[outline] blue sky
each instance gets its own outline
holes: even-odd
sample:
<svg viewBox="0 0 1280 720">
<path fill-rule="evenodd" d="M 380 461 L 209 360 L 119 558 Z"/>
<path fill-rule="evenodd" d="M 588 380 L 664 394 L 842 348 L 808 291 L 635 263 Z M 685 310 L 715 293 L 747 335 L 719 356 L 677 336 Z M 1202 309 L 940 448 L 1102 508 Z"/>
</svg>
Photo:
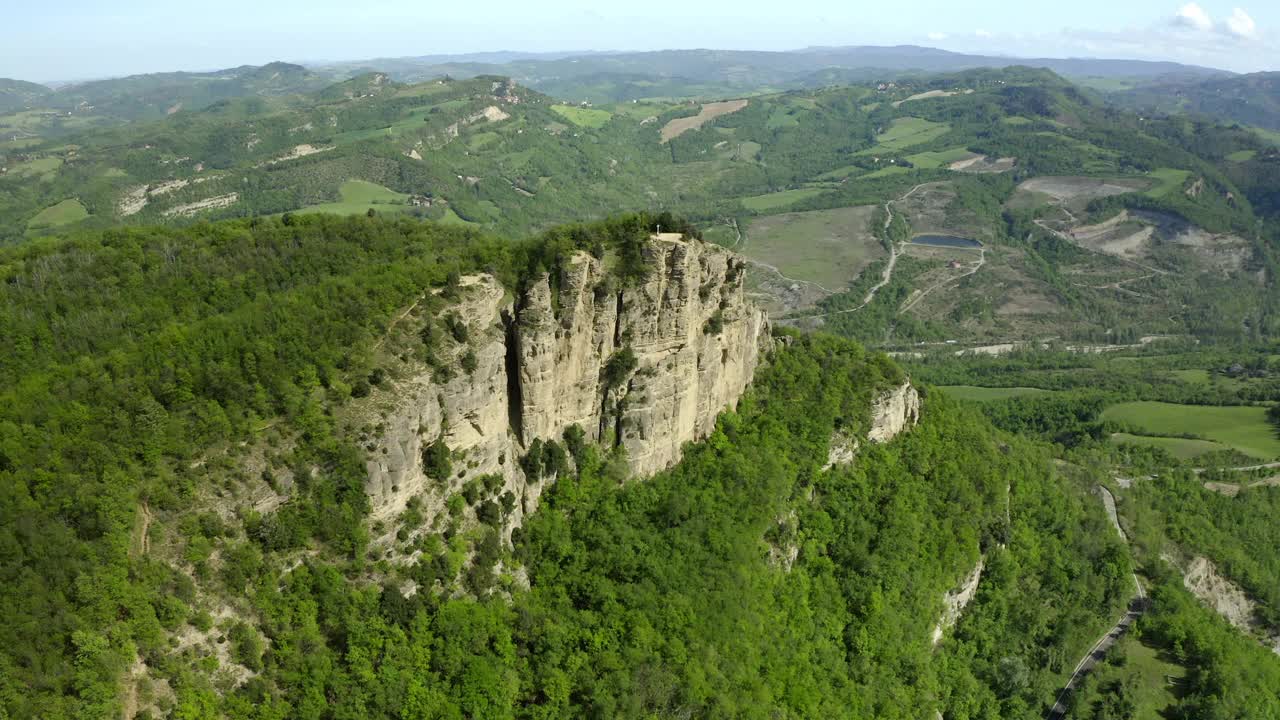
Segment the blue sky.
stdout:
<svg viewBox="0 0 1280 720">
<path fill-rule="evenodd" d="M 987 0 L 900 0 L 891 3 L 842 0 L 789 0 L 780 4 L 737 0 L 650 0 L 640 3 L 581 2 L 569 0 L 487 0 L 473 3 L 420 0 L 222 0 L 198 4 L 156 0 L 59 0 L 13 3 L 0 15 L 10 30 L 0 46 L 0 76 L 39 81 L 69 80 L 168 70 L 202 70 L 277 60 L 308 61 L 485 51 L 638 50 L 690 47 L 781 50 L 813 45 L 920 44 L 960 51 L 1029 56 L 1167 59 L 1240 71 L 1280 70 L 1280 4 L 1276 0 L 1190 3 L 1155 0 L 1074 0 L 1070 2 Z"/>
</svg>

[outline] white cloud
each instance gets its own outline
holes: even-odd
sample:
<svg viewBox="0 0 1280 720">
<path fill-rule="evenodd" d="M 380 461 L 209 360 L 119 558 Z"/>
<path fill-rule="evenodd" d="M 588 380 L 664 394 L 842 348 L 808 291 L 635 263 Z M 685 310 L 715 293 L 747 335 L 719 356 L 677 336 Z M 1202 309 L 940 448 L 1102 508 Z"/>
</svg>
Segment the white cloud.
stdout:
<svg viewBox="0 0 1280 720">
<path fill-rule="evenodd" d="M 1213 22 L 1205 10 L 1196 3 L 1192 2 L 1185 5 L 1177 12 L 1173 24 L 1201 31 L 1207 31 L 1213 29 Z"/>
<path fill-rule="evenodd" d="M 1257 27 L 1255 22 L 1243 9 L 1236 7 L 1232 15 L 1227 18 L 1226 23 L 1228 31 L 1233 35 L 1240 38 L 1253 38 L 1257 33 Z"/>
<path fill-rule="evenodd" d="M 994 36 L 990 31 L 983 29 L 979 29 L 974 31 L 974 35 L 980 38 L 990 38 Z"/>
<path fill-rule="evenodd" d="M 938 32 L 931 32 L 926 36 L 932 41 L 940 41 L 944 40 L 948 37 L 946 33 Z"/>
</svg>

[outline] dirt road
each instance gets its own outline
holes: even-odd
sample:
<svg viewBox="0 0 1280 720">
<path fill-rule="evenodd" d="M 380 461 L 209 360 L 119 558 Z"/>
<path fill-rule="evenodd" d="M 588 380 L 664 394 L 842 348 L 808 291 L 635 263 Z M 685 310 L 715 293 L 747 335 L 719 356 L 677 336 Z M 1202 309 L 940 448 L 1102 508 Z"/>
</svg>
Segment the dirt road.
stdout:
<svg viewBox="0 0 1280 720">
<path fill-rule="evenodd" d="M 881 280 L 871 288 L 861 304 L 854 308 L 827 313 L 815 314 L 790 318 L 787 320 L 795 320 L 821 318 L 856 312 L 864 308 L 873 302 L 878 292 L 890 282 L 898 259 L 902 252 L 901 243 L 891 245 L 889 261 L 882 274 Z M 898 199 L 886 201 L 884 206 L 887 214 L 883 228 L 887 230 L 892 222 L 893 216 L 892 203 L 904 201 L 927 183 L 920 183 Z"/>
<path fill-rule="evenodd" d="M 966 272 L 959 275 L 953 278 L 947 278 L 935 284 L 917 295 L 907 303 L 899 310 L 899 314 L 906 313 L 912 309 L 929 294 L 941 288 L 958 282 L 977 273 L 985 264 L 985 247 L 979 249 L 979 258 L 976 264 Z"/>
</svg>

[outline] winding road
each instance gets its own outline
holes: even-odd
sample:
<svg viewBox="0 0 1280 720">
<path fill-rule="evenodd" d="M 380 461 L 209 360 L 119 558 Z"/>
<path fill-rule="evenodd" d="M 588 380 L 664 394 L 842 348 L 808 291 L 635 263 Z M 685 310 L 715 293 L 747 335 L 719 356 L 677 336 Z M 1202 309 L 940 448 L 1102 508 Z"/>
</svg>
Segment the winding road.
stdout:
<svg viewBox="0 0 1280 720">
<path fill-rule="evenodd" d="M 1100 662 L 1104 659 L 1107 653 L 1145 611 L 1147 603 L 1147 597 L 1138 577 L 1134 573 L 1135 593 L 1127 610 L 1120 620 L 1101 637 L 1078 663 L 1066 685 L 1058 695 L 1054 704 L 1046 716 L 1046 720 L 1059 720 L 1065 716 L 1068 709 L 1065 702 L 1069 696 L 1078 686 L 1081 680 Z M 1122 540 L 1128 543 L 1128 539 L 1119 524 L 1114 497 L 1106 487 L 1098 486 L 1108 516 Z"/>
<path fill-rule="evenodd" d="M 882 274 L 881 280 L 871 288 L 861 304 L 853 308 L 826 313 L 822 313 L 786 318 L 788 320 L 815 319 L 856 312 L 864 308 L 873 302 L 878 292 L 886 286 L 891 280 L 897 261 L 901 254 L 902 243 L 890 245 L 890 256 L 889 261 Z M 915 186 L 902 196 L 894 200 L 887 201 L 884 205 L 887 215 L 883 228 L 887 230 L 891 224 L 894 217 L 892 207 L 892 203 L 904 201 L 925 185 L 930 183 L 922 183 Z"/>
</svg>

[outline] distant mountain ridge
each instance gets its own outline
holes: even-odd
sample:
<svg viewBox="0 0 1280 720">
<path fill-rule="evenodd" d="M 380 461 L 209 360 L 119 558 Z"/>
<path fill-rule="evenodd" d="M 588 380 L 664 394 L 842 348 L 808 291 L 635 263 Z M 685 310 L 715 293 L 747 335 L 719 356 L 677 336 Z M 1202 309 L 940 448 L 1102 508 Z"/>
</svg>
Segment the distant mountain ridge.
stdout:
<svg viewBox="0 0 1280 720">
<path fill-rule="evenodd" d="M 0 112 L 7 113 L 27 109 L 77 112 L 124 121 L 157 119 L 181 110 L 200 110 L 220 101 L 248 96 L 277 97 L 315 91 L 330 84 L 333 79 L 296 64 L 275 62 L 260 66 L 248 65 L 208 72 L 175 72 L 147 74 L 61 85 L 55 89 L 22 81 L 0 79 Z"/>
<path fill-rule="evenodd" d="M 498 62 L 473 55 L 397 58 L 313 66 L 316 72 L 338 75 L 377 68 L 391 74 L 397 81 L 414 82 L 444 75 L 467 77 L 493 74 L 509 76 L 524 85 L 556 97 L 598 103 L 662 97 L 725 97 L 750 91 L 813 88 L 833 82 L 858 82 L 899 77 L 905 74 L 951 72 L 982 68 L 999 68 L 1019 65 L 1048 69 L 1070 78 L 1098 78 L 1146 81 L 1168 77 L 1203 79 L 1231 77 L 1228 71 L 1169 62 L 1076 58 L 1021 58 L 965 54 L 919 46 L 891 46 L 813 47 L 790 51 L 767 51 L 692 49 L 610 53 L 558 54 L 542 57 L 521 57 L 519 53 L 500 54 L 513 59 Z"/>
<path fill-rule="evenodd" d="M 1204 115 L 1223 121 L 1236 122 L 1272 130 L 1280 130 L 1280 72 L 1265 72 L 1224 78 L 1196 79 L 1173 79 L 1111 94 L 1110 99 L 1118 104 L 1136 110 L 1166 114 L 1180 112 Z"/>
<path fill-rule="evenodd" d="M 905 74 L 948 72 L 1019 65 L 1048 69 L 1065 77 L 1138 80 L 1142 86 L 1156 79 L 1183 82 L 1232 78 L 1232 72 L 1171 62 L 1078 58 L 1022 58 L 966 54 L 920 46 L 889 46 L 811 47 L 788 51 L 688 49 L 633 52 L 586 51 L 544 52 L 508 51 L 307 63 L 272 62 L 262 66 L 249 65 L 208 72 L 164 72 L 65 84 L 52 88 L 24 81 L 0 79 L 0 114 L 29 109 L 85 111 L 123 121 L 155 119 L 180 110 L 199 110 L 223 100 L 249 96 L 278 97 L 317 91 L 334 82 L 378 71 L 399 82 L 417 82 L 447 75 L 460 78 L 499 74 L 551 96 L 578 101 L 607 102 L 658 97 L 732 96 L 752 92 L 819 87 L 834 82 L 857 82 L 898 77 Z"/>
</svg>

